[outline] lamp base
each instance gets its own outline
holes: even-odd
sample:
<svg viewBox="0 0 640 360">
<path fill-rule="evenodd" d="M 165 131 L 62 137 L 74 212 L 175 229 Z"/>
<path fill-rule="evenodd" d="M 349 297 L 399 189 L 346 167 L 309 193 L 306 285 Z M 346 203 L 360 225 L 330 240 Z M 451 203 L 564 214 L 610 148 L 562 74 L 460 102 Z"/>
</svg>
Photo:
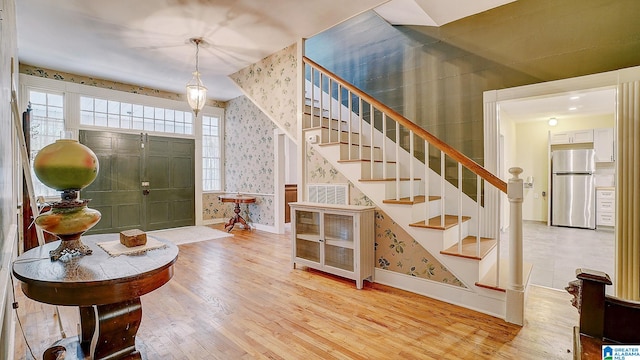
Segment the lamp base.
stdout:
<svg viewBox="0 0 640 360">
<path fill-rule="evenodd" d="M 87 245 L 83 244 L 78 233 L 77 238 L 67 239 L 62 238 L 60 245 L 56 249 L 49 251 L 50 260 L 52 261 L 63 260 L 74 257 L 88 255 L 92 254 L 92 250 Z"/>
</svg>

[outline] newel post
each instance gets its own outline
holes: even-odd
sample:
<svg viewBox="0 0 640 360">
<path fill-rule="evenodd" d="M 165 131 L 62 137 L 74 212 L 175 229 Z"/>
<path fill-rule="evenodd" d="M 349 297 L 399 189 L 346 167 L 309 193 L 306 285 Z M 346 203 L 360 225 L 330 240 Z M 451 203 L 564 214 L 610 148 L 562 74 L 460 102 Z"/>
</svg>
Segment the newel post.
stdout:
<svg viewBox="0 0 640 360">
<path fill-rule="evenodd" d="M 523 191 L 523 180 L 518 177 L 524 170 L 518 167 L 509 168 L 509 172 L 514 176 L 508 180 L 507 194 L 510 204 L 510 219 L 509 256 L 509 286 L 515 290 L 523 290 L 523 248 L 522 213 Z"/>
<path fill-rule="evenodd" d="M 506 292 L 506 312 L 505 321 L 519 325 L 524 325 L 524 295 L 523 272 L 522 206 L 523 198 L 523 180 L 518 177 L 523 171 L 522 168 L 517 167 L 509 168 L 509 172 L 514 176 L 508 180 L 507 189 L 507 196 L 510 202 L 509 261 L 509 275 L 508 279 L 509 283 Z"/>
</svg>

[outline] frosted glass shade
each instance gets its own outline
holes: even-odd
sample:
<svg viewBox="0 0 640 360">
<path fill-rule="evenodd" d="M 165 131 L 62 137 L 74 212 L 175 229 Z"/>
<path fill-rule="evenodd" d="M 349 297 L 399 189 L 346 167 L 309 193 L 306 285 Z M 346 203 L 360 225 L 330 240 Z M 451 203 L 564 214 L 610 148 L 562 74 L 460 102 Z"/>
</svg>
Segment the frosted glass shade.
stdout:
<svg viewBox="0 0 640 360">
<path fill-rule="evenodd" d="M 193 77 L 186 86 L 187 92 L 186 91 L 187 100 L 189 105 L 197 116 L 198 112 L 203 109 L 206 101 L 207 92 L 207 88 L 203 84 L 200 78 L 200 75 L 198 71 L 193 71 Z"/>
</svg>

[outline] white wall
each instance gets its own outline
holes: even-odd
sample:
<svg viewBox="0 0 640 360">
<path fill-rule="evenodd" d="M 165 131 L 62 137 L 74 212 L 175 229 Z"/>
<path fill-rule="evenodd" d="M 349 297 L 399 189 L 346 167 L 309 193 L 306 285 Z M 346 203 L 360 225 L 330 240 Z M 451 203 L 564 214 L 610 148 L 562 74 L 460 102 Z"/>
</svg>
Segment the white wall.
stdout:
<svg viewBox="0 0 640 360">
<path fill-rule="evenodd" d="M 614 114 L 585 117 L 568 120 L 559 119 L 558 125 L 554 127 L 549 126 L 545 121 L 515 123 L 515 154 L 513 166 L 518 166 L 524 169 L 522 176 L 523 180 L 530 176 L 534 176 L 533 188 L 524 188 L 523 220 L 546 221 L 548 217 L 547 212 L 549 197 L 549 149 L 548 140 L 549 132 L 558 132 L 585 129 L 615 127 L 615 121 Z M 546 192 L 547 196 L 542 196 L 542 191 Z M 509 152 L 506 147 L 504 152 Z"/>
</svg>

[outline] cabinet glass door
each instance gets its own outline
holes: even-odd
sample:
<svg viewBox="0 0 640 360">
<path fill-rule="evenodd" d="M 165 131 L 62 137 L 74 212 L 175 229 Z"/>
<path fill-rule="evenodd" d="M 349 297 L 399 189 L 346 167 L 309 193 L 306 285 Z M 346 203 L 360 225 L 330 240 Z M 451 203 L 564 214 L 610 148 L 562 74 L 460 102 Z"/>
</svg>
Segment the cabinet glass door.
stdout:
<svg viewBox="0 0 640 360">
<path fill-rule="evenodd" d="M 296 257 L 320 263 L 320 244 L 321 240 L 320 233 L 320 217 L 318 212 L 296 210 L 295 216 L 296 236 L 295 242 L 296 250 Z"/>
<path fill-rule="evenodd" d="M 324 236 L 325 244 L 324 265 L 343 269 L 349 271 L 354 271 L 354 219 L 351 215 L 324 213 Z"/>
</svg>

